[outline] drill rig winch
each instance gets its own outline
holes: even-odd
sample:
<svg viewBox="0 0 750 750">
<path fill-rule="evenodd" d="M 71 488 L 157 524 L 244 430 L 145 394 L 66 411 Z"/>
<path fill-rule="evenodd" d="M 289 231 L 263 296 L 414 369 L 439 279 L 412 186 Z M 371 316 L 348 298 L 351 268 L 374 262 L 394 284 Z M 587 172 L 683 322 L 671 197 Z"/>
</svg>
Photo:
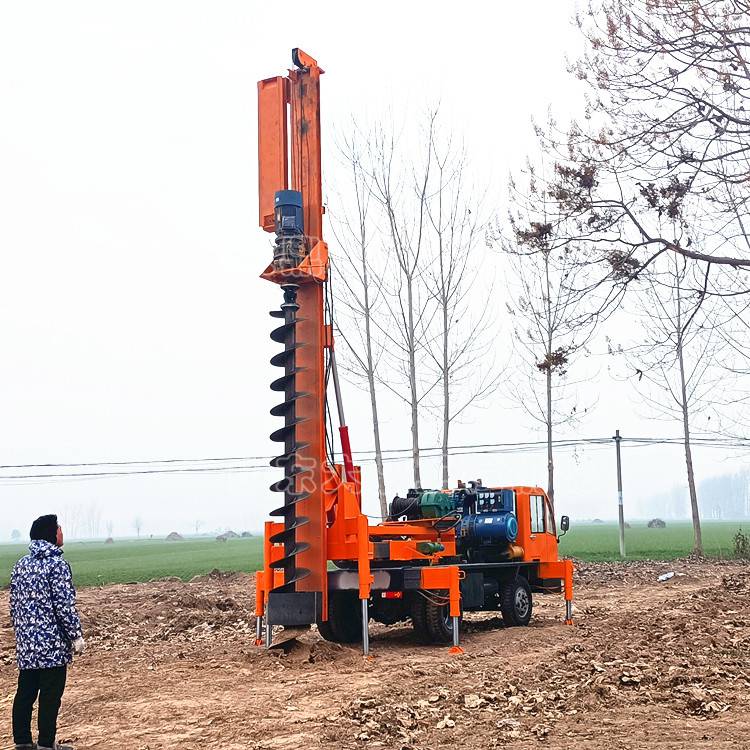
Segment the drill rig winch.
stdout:
<svg viewBox="0 0 750 750">
<path fill-rule="evenodd" d="M 368 620 L 390 624 L 410 619 L 418 636 L 425 641 L 450 643 L 459 653 L 459 623 L 463 610 L 500 610 L 507 624 L 527 624 L 531 617 L 533 591 L 565 590 L 567 623 L 572 617 L 572 562 L 558 559 L 556 526 L 550 502 L 542 489 L 533 487 L 486 487 L 478 480 L 451 491 L 416 489 L 391 503 L 389 519 L 373 526 L 361 509 L 361 470 L 354 466 L 337 377 L 332 322 L 327 312 L 328 250 L 322 237 L 323 213 L 321 178 L 320 76 L 323 72 L 312 57 L 295 48 L 290 72 L 258 82 L 259 226 L 275 235 L 272 261 L 260 276 L 281 286 L 283 301 L 270 315 L 279 321 L 270 338 L 284 348 L 270 360 L 281 372 L 270 387 L 284 397 L 270 412 L 284 422 L 270 437 L 284 448 L 270 463 L 284 473 L 270 488 L 284 499 L 265 526 L 263 569 L 256 574 L 257 640 L 271 646 L 274 625 L 291 632 L 315 624 L 325 639 L 343 643 L 362 642 L 365 654 L 369 651 Z M 338 409 L 342 461 L 338 464 L 328 455 L 326 417 L 327 382 L 333 382 Z M 560 531 L 567 531 L 568 519 L 563 515 Z"/>
</svg>

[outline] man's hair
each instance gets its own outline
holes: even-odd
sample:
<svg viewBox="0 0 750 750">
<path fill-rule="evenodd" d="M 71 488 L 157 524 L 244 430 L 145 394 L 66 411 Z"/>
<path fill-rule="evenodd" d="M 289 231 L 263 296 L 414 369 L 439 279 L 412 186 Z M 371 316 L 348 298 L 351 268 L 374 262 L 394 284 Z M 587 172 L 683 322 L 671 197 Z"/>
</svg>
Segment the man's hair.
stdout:
<svg viewBox="0 0 750 750">
<path fill-rule="evenodd" d="M 53 544 L 57 543 L 58 518 L 55 514 L 41 516 L 34 521 L 31 527 L 30 534 L 31 540 L 44 540 Z"/>
</svg>

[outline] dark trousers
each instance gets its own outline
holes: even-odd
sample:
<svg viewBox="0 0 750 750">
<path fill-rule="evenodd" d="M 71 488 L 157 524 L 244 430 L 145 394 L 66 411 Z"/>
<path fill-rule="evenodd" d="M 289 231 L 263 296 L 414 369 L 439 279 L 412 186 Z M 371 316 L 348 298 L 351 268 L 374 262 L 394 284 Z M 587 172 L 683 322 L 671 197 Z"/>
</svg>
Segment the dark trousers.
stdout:
<svg viewBox="0 0 750 750">
<path fill-rule="evenodd" d="M 24 670 L 19 670 L 18 686 L 13 705 L 12 717 L 14 742 L 18 745 L 33 744 L 31 729 L 32 712 L 35 701 L 39 698 L 38 713 L 38 743 L 41 747 L 53 748 L 55 743 L 57 719 L 66 681 L 66 666 L 56 668 Z"/>
</svg>

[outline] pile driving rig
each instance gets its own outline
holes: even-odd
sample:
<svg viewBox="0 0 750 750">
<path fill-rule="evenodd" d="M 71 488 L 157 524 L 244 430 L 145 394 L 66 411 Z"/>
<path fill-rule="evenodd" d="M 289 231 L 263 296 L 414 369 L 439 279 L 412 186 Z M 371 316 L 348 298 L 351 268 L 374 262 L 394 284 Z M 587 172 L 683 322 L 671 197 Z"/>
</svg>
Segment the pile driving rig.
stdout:
<svg viewBox="0 0 750 750">
<path fill-rule="evenodd" d="M 499 610 L 508 625 L 527 625 L 532 615 L 532 592 L 565 591 L 566 623 L 572 618 L 572 562 L 558 559 L 558 540 L 553 510 L 544 490 L 536 487 L 486 487 L 478 480 L 451 491 L 415 489 L 393 500 L 388 520 L 372 526 L 361 509 L 361 474 L 353 462 L 338 383 L 330 309 L 327 303 L 328 249 L 322 238 L 323 209 L 321 182 L 320 68 L 314 59 L 297 48 L 293 52 L 294 70 L 258 83 L 259 219 L 261 228 L 275 234 L 272 260 L 260 277 L 280 285 L 284 302 L 270 314 L 280 322 L 270 337 L 284 348 L 270 360 L 282 373 L 270 386 L 284 398 L 270 412 L 284 422 L 270 437 L 284 448 L 270 463 L 284 473 L 270 488 L 284 497 L 282 505 L 270 513 L 274 520 L 265 523 L 264 564 L 256 579 L 257 642 L 271 645 L 274 625 L 290 632 L 316 624 L 323 638 L 340 643 L 361 643 L 365 654 L 369 653 L 368 620 L 391 624 L 410 619 L 419 638 L 428 643 L 452 643 L 452 650 L 460 653 L 459 628 L 462 611 Z M 337 464 L 329 455 L 326 404 L 328 382 L 332 381 L 338 409 L 342 462 Z M 561 532 L 568 531 L 568 518 L 561 517 Z"/>
</svg>

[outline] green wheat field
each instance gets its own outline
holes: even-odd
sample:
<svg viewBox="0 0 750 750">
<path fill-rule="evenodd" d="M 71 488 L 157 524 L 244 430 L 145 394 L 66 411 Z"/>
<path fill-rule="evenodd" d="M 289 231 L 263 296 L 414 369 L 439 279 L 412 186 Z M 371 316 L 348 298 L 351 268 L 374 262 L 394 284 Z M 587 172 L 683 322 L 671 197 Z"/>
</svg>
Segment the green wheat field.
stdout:
<svg viewBox="0 0 750 750">
<path fill-rule="evenodd" d="M 140 582 L 171 576 L 185 580 L 214 570 L 252 572 L 262 564 L 262 538 L 254 537 L 218 542 L 212 538 L 188 538 L 182 541 L 169 542 L 161 540 L 116 540 L 114 544 L 78 541 L 65 544 L 65 556 L 72 566 L 76 584 L 83 587 L 113 583 Z M 634 523 L 626 532 L 626 551 L 629 559 L 670 560 L 688 555 L 692 547 L 692 525 L 688 522 L 669 522 L 665 529 L 650 529 L 643 523 Z M 560 555 L 591 561 L 619 560 L 617 524 L 612 523 L 596 524 L 572 522 L 570 531 L 560 542 Z M 703 539 L 706 554 L 713 557 L 733 558 L 733 538 L 742 522 L 721 521 L 703 523 Z M 0 587 L 8 586 L 12 565 L 26 550 L 25 545 L 1 544 L 0 549 Z M 743 531 L 750 532 L 750 523 L 746 522 Z"/>
</svg>

